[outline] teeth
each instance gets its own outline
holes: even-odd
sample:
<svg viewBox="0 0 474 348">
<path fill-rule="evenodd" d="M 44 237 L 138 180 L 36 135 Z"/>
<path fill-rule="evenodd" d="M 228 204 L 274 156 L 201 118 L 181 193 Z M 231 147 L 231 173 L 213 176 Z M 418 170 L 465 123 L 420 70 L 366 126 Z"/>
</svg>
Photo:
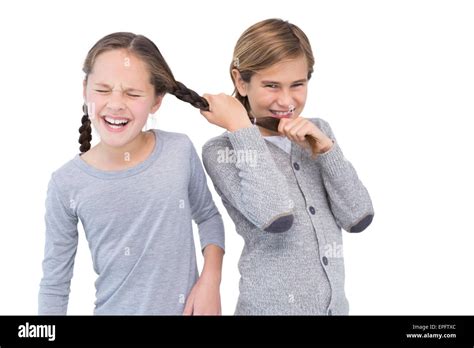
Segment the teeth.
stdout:
<svg viewBox="0 0 474 348">
<path fill-rule="evenodd" d="M 114 119 L 110 117 L 106 116 L 105 119 L 108 122 L 113 124 L 120 125 L 128 123 L 128 120 L 126 119 Z"/>
</svg>

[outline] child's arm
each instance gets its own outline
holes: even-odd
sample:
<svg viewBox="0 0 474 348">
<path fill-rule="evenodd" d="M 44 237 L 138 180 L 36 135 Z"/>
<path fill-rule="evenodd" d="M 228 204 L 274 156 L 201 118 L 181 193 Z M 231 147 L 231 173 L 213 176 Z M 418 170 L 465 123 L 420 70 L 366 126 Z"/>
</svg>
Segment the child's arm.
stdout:
<svg viewBox="0 0 474 348">
<path fill-rule="evenodd" d="M 268 232 L 285 232 L 291 228 L 293 221 L 293 203 L 290 198 L 286 179 L 277 167 L 258 128 L 250 123 L 246 110 L 238 100 L 225 94 L 213 95 L 204 94 L 210 103 L 210 111 L 201 111 L 208 121 L 228 130 L 228 139 L 219 138 L 208 142 L 203 148 L 203 161 L 206 169 L 224 203 L 230 204 L 235 208 L 257 227 Z"/>
<path fill-rule="evenodd" d="M 191 211 L 193 219 L 198 226 L 201 247 L 203 252 L 204 260 L 204 265 L 199 279 L 193 288 L 187 300 L 185 308 L 184 314 L 212 314 L 216 315 L 221 313 L 219 288 L 220 286 L 222 262 L 225 246 L 225 240 L 224 227 L 222 218 L 213 201 L 212 196 L 207 186 L 206 177 L 199 158 L 191 142 L 190 143 L 190 175 L 190 180 L 188 191 Z"/>
<path fill-rule="evenodd" d="M 202 273 L 188 297 L 183 315 L 221 315 L 220 287 L 222 264 L 224 250 L 215 245 L 207 245 L 204 250 L 204 264 Z"/>
<path fill-rule="evenodd" d="M 331 209 L 338 224 L 345 230 L 349 232 L 360 232 L 367 228 L 373 220 L 374 212 L 371 199 L 367 190 L 359 179 L 355 170 L 351 163 L 345 158 L 337 142 L 330 125 L 325 121 L 321 119 L 310 119 L 320 130 L 335 142 L 328 152 L 318 155 L 317 159 L 321 166 L 321 172 L 323 181 L 328 197 Z"/>
<path fill-rule="evenodd" d="M 223 220 L 213 200 L 207 185 L 206 178 L 201 162 L 191 141 L 189 141 L 190 147 L 190 180 L 188 188 L 188 193 L 192 217 L 197 225 L 200 238 L 201 250 L 203 251 L 209 244 L 213 244 L 225 250 L 225 240 Z"/>
<path fill-rule="evenodd" d="M 77 224 L 78 220 L 73 211 L 74 205 L 73 201 L 66 203 L 61 196 L 60 192 L 53 175 L 49 183 L 46 202 L 46 211 L 45 220 L 46 226 L 45 249 L 43 264 L 43 277 L 41 281 L 38 299 L 38 315 L 66 315 L 70 289 L 70 284 L 73 273 L 74 258 L 76 253 L 78 240 Z"/>
<path fill-rule="evenodd" d="M 278 169 L 270 152 L 256 125 L 227 133 L 229 140 L 220 138 L 208 142 L 203 148 L 203 163 L 216 189 L 223 201 L 228 203 L 234 207 L 258 228 L 270 232 L 285 232 L 291 228 L 293 221 L 293 203 L 290 198 L 286 179 Z"/>
</svg>

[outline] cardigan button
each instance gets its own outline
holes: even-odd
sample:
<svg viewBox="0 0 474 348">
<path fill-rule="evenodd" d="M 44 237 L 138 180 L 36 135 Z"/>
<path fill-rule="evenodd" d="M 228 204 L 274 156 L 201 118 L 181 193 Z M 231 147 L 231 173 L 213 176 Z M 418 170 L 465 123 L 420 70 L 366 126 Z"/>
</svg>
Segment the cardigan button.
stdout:
<svg viewBox="0 0 474 348">
<path fill-rule="evenodd" d="M 312 214 L 314 215 L 315 213 L 315 209 L 312 205 L 311 207 L 310 205 L 309 210 L 311 213 Z"/>
<path fill-rule="evenodd" d="M 323 256 L 322 260 L 324 265 L 328 265 L 328 258 L 325 256 Z"/>
<path fill-rule="evenodd" d="M 295 170 L 299 170 L 300 168 L 299 164 L 296 162 L 295 163 L 294 161 L 293 166 L 295 169 Z"/>
</svg>

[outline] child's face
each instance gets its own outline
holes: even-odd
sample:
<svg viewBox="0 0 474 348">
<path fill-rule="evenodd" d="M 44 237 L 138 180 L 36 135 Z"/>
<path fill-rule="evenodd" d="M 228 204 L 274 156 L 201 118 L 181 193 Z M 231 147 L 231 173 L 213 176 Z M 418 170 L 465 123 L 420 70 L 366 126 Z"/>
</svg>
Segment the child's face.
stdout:
<svg viewBox="0 0 474 348">
<path fill-rule="evenodd" d="M 304 107 L 307 95 L 308 75 L 308 66 L 306 57 L 302 56 L 298 58 L 281 62 L 274 65 L 269 68 L 259 71 L 252 76 L 249 83 L 245 83 L 242 79 L 236 79 L 239 93 L 248 97 L 251 109 L 252 116 L 257 117 L 273 116 L 279 118 L 295 118 L 300 115 Z"/>
<path fill-rule="evenodd" d="M 92 71 L 88 76 L 87 82 L 84 86 L 84 97 L 89 106 L 89 115 L 96 130 L 99 134 L 102 142 L 110 146 L 121 147 L 132 141 L 142 130 L 149 115 L 155 113 L 161 104 L 162 96 L 155 96 L 153 86 L 150 82 L 150 73 L 145 63 L 134 55 L 125 50 L 116 49 L 102 53 L 96 59 Z"/>
</svg>

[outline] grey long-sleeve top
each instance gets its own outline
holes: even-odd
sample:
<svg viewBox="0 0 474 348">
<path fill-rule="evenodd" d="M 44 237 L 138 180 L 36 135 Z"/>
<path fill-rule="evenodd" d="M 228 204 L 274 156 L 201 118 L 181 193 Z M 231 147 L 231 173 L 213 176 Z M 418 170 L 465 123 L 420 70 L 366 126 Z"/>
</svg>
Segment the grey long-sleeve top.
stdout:
<svg viewBox="0 0 474 348">
<path fill-rule="evenodd" d="M 197 223 L 202 250 L 211 243 L 224 249 L 224 232 L 222 218 L 215 206 L 206 183 L 206 177 L 198 156 L 189 138 L 182 134 L 153 130 L 155 135 L 155 146 L 148 159 L 129 169 L 109 172 L 96 169 L 77 156 L 53 173 L 49 184 L 46 205 L 46 237 L 43 273 L 39 293 L 39 314 L 66 314 L 78 237 L 77 222 L 82 222 L 92 257 L 94 269 L 98 276 L 95 284 L 96 290 L 95 314 L 182 314 L 186 299 L 198 276 L 192 226 L 192 219 Z"/>
<path fill-rule="evenodd" d="M 370 197 L 351 164 L 344 156 L 328 123 L 321 119 L 311 119 L 334 143 L 332 149 L 313 160 L 307 151 L 292 143 L 290 155 L 275 145 L 264 140 L 256 126 L 225 133 L 208 141 L 203 148 L 203 163 L 237 230 L 245 242 L 239 263 L 240 278 L 240 294 L 235 314 L 330 314 L 348 314 L 349 307 L 344 288 L 344 264 L 341 229 L 352 232 L 361 232 L 371 223 L 374 213 Z"/>
</svg>

